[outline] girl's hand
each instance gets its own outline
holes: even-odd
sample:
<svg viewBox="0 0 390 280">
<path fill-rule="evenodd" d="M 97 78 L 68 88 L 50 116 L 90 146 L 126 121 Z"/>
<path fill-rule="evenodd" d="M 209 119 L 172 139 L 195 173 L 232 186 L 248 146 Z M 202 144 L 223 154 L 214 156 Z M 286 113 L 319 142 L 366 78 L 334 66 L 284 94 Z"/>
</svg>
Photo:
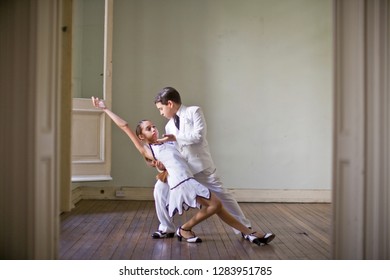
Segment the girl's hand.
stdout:
<svg viewBox="0 0 390 280">
<path fill-rule="evenodd" d="M 99 100 L 99 98 L 96 98 L 92 96 L 91 99 L 92 97 L 92 102 L 94 107 L 98 109 L 105 109 L 107 108 L 103 100 Z"/>
<path fill-rule="evenodd" d="M 159 161 L 155 161 L 155 166 L 159 171 L 163 171 L 166 170 L 164 165 Z"/>
</svg>

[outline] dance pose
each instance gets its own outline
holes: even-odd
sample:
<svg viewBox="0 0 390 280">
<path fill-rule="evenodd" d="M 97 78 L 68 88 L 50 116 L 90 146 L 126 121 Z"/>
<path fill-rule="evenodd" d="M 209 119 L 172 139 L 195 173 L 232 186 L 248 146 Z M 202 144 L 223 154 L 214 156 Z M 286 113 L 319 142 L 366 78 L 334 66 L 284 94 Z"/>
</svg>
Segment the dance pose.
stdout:
<svg viewBox="0 0 390 280">
<path fill-rule="evenodd" d="M 129 128 L 127 122 L 122 119 L 106 107 L 103 101 L 96 98 L 92 97 L 94 107 L 101 109 L 111 118 L 113 122 L 127 134 L 137 149 L 143 157 L 158 164 L 160 161 L 168 173 L 167 182 L 169 189 L 166 206 L 170 217 L 173 217 L 176 213 L 181 214 L 190 208 L 200 208 L 192 218 L 176 229 L 176 234 L 179 240 L 185 239 L 187 242 L 196 243 L 203 241 L 192 230 L 193 227 L 211 216 L 215 214 L 226 223 L 242 233 L 247 240 L 258 245 L 267 244 L 274 239 L 275 235 L 272 233 L 259 233 L 250 229 L 235 218 L 226 210 L 217 196 L 206 187 L 194 179 L 194 177 L 187 163 L 177 149 L 174 142 L 162 142 L 158 140 L 159 135 L 156 127 L 150 120 L 139 121 L 135 133 Z"/>
</svg>

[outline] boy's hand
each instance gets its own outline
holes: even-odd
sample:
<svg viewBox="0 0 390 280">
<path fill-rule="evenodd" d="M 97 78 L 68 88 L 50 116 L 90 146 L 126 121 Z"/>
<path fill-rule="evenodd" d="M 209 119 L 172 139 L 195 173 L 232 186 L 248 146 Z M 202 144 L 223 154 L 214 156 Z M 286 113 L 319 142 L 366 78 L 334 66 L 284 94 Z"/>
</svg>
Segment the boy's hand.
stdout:
<svg viewBox="0 0 390 280">
<path fill-rule="evenodd" d="M 176 141 L 176 139 L 175 135 L 171 134 L 166 134 L 162 135 L 164 137 L 156 140 L 158 141 L 156 142 L 161 143 L 173 141 Z"/>
</svg>

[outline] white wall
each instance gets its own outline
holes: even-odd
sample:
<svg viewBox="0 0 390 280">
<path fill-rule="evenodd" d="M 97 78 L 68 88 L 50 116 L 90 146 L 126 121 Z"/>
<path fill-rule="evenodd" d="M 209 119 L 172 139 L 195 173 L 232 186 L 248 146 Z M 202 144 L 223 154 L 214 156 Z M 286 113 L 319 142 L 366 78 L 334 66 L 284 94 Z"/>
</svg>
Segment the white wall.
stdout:
<svg viewBox="0 0 390 280">
<path fill-rule="evenodd" d="M 115 0 L 114 14 L 113 71 L 113 110 L 134 126 L 138 120 L 145 118 L 153 119 L 162 132 L 166 120 L 159 116 L 153 102 L 155 96 L 162 87 L 170 85 L 178 89 L 185 104 L 202 106 L 208 122 L 208 138 L 217 168 L 227 188 L 288 189 L 331 189 L 332 138 L 332 0 L 244 0 L 184 0 Z M 120 130 L 113 128 L 112 182 L 94 184 L 117 186 L 153 186 L 155 172 L 146 166 L 130 142 Z"/>
</svg>

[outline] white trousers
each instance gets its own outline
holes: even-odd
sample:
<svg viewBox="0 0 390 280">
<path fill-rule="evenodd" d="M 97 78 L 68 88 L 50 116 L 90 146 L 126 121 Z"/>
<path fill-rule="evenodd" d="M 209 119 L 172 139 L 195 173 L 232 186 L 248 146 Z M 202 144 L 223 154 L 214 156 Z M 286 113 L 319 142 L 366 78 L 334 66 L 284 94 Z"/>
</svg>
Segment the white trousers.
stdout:
<svg viewBox="0 0 390 280">
<path fill-rule="evenodd" d="M 208 188 L 220 199 L 223 205 L 227 211 L 244 225 L 251 228 L 251 223 L 245 216 L 237 202 L 233 197 L 231 193 L 224 189 L 223 185 L 218 176 L 215 170 L 211 171 L 206 170 L 201 172 L 194 175 L 195 179 L 202 184 Z M 176 228 L 173 219 L 169 215 L 166 206 L 169 189 L 169 185 L 158 180 L 155 185 L 154 192 L 155 207 L 160 224 L 158 229 L 164 232 L 175 232 Z M 235 233 L 239 233 L 240 232 L 234 229 Z"/>
</svg>

